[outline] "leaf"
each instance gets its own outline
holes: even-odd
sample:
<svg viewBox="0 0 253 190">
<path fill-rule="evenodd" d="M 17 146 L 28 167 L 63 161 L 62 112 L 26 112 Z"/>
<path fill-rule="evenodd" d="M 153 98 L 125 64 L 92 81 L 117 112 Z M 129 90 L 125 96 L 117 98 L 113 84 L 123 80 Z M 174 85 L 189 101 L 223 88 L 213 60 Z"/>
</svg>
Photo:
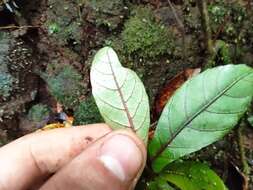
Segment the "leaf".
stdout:
<svg viewBox="0 0 253 190">
<path fill-rule="evenodd" d="M 249 105 L 252 98 L 253 90 L 253 71 L 250 67 L 243 65 L 228 65 L 210 69 L 209 69 L 186 82 L 173 96 L 167 104 L 159 120 L 155 134 L 149 146 L 149 153 L 151 157 L 152 165 L 153 169 L 157 172 L 161 170 L 169 163 L 185 155 L 196 151 L 218 140 L 229 132 L 246 110 Z"/>
<path fill-rule="evenodd" d="M 195 68 L 197 69 L 187 69 L 179 73 L 174 77 L 168 81 L 158 94 L 155 99 L 154 112 L 154 117 L 157 118 L 159 117 L 163 109 L 167 102 L 177 89 L 182 86 L 185 81 L 190 78 L 200 73 L 200 68 Z"/>
<path fill-rule="evenodd" d="M 136 73 L 129 69 L 123 67 L 120 62 L 117 55 L 112 48 L 108 47 L 103 47 L 95 56 L 92 65 L 90 76 L 91 76 L 92 92 L 100 112 L 106 123 L 115 129 L 124 128 L 131 128 L 135 132 L 146 142 L 148 133 L 148 129 L 150 125 L 150 115 L 148 99 L 145 89 L 141 81 L 136 74 Z"/>
<path fill-rule="evenodd" d="M 155 179 L 148 184 L 147 190 L 176 190 L 168 184 L 167 180 L 164 180 L 166 179 L 160 177 L 156 177 Z"/>
<path fill-rule="evenodd" d="M 164 171 L 161 175 L 164 179 L 180 188 L 182 190 L 227 190 L 226 186 L 225 185 L 218 175 L 205 164 L 200 163 L 196 162 L 187 161 L 187 162 L 180 163 L 182 162 L 174 163 L 170 164 L 165 172 Z"/>
<path fill-rule="evenodd" d="M 253 116 L 252 115 L 247 118 L 247 119 L 251 127 L 253 127 Z"/>
</svg>

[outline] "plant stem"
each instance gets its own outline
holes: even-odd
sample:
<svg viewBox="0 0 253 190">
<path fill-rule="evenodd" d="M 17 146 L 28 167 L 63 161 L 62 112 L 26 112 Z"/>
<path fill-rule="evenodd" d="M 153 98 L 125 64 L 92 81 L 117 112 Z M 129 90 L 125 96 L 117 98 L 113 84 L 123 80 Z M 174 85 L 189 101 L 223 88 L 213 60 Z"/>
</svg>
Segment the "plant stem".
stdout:
<svg viewBox="0 0 253 190">
<path fill-rule="evenodd" d="M 156 177 L 157 176 L 153 171 L 147 164 L 144 169 L 145 173 L 147 174 L 147 178 L 150 179 L 152 179 Z"/>
<path fill-rule="evenodd" d="M 183 61 L 186 62 L 186 54 L 185 39 L 185 28 L 183 23 L 180 19 L 175 9 L 170 0 L 168 0 L 169 5 L 174 16 L 181 32 L 182 36 L 182 43 L 183 57 Z"/>
<path fill-rule="evenodd" d="M 247 3 L 247 9 L 250 10 L 251 10 L 251 0 L 248 0 Z"/>
<path fill-rule="evenodd" d="M 243 129 L 247 126 L 246 125 L 245 119 L 242 119 L 242 120 L 239 127 L 238 127 L 237 131 L 238 143 L 240 155 L 240 157 L 243 169 L 243 170 L 244 175 L 245 173 L 247 180 L 250 173 L 250 168 L 247 162 L 247 159 L 245 154 L 245 150 L 243 142 L 244 141 L 242 133 Z"/>
<path fill-rule="evenodd" d="M 206 0 L 198 0 L 197 2 L 199 10 L 201 17 L 201 22 L 202 28 L 204 35 L 205 44 L 206 50 L 208 57 L 207 61 L 208 59 L 209 61 L 209 57 L 212 57 L 214 51 L 213 48 L 212 34 L 210 25 L 209 21 L 209 17 L 208 13 Z M 208 60 L 205 67 L 210 67 L 212 66 Z"/>
<path fill-rule="evenodd" d="M 0 30 L 11 29 L 18 29 L 31 28 L 39 28 L 39 26 L 16 26 L 12 25 L 14 26 L 4 26 L 0 27 Z"/>
<path fill-rule="evenodd" d="M 158 121 L 154 121 L 156 122 L 153 122 L 150 126 L 151 129 L 155 129 L 157 124 L 158 124 Z"/>
</svg>

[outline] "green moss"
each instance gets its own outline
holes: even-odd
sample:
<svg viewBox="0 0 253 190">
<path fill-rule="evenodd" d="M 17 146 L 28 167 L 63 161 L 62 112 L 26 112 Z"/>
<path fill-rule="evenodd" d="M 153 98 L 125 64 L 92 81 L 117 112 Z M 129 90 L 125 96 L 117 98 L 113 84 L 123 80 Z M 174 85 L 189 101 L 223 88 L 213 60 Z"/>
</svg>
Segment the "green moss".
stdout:
<svg viewBox="0 0 253 190">
<path fill-rule="evenodd" d="M 49 116 L 50 111 L 48 107 L 45 105 L 41 104 L 37 104 L 37 105 L 32 106 L 29 111 L 28 114 L 28 118 L 32 121 L 36 122 L 40 122 L 48 118 Z"/>
<path fill-rule="evenodd" d="M 66 65 L 57 71 L 52 75 L 48 76 L 46 73 L 44 77 L 43 77 L 46 81 L 48 85 L 49 90 L 54 97 L 58 101 L 62 104 L 67 108 L 72 108 L 76 106 L 78 104 L 79 98 L 82 93 L 82 88 L 81 81 L 82 77 L 81 76 L 72 66 Z"/>
<path fill-rule="evenodd" d="M 216 23 L 221 24 L 224 22 L 225 17 L 227 13 L 227 12 L 226 8 L 221 4 L 214 4 L 216 5 L 212 5 L 208 7 L 209 14 L 211 15 L 212 19 L 212 21 Z"/>
<path fill-rule="evenodd" d="M 48 30 L 49 34 L 51 34 L 58 33 L 60 30 L 59 26 L 55 23 L 53 23 L 48 26 Z"/>
<path fill-rule="evenodd" d="M 208 6 L 208 9 L 210 17 L 212 31 L 213 31 L 216 35 L 217 31 L 223 32 L 222 33 L 223 39 L 233 40 L 238 37 L 242 27 L 242 25 L 246 17 L 246 9 L 236 2 L 234 2 L 228 3 L 223 0 L 219 1 L 215 1 Z M 221 31 L 221 27 L 222 27 L 222 31 Z"/>
<path fill-rule="evenodd" d="M 215 44 L 214 45 L 214 53 L 212 57 L 209 60 L 206 68 L 214 67 L 214 66 L 218 64 L 219 65 L 224 65 L 231 64 L 233 63 L 231 59 L 230 49 L 229 44 L 221 40 L 217 40 Z"/>
<path fill-rule="evenodd" d="M 86 100 L 81 102 L 77 108 L 74 113 L 74 115 L 75 121 L 74 119 L 75 125 L 82 125 L 96 123 L 103 122 L 103 120 L 101 116 L 93 98 L 94 97 L 91 97 L 87 99 Z"/>
<path fill-rule="evenodd" d="M 218 52 L 220 56 L 220 58 L 222 62 L 224 65 L 228 64 L 232 64 L 231 55 L 230 56 L 229 46 L 228 44 L 221 40 L 217 40 L 214 48 L 216 52 Z"/>
<path fill-rule="evenodd" d="M 122 35 L 123 44 L 126 54 L 131 55 L 138 55 L 138 57 L 149 58 L 153 59 L 159 56 L 166 54 L 170 51 L 171 47 L 171 38 L 167 29 L 160 23 L 156 22 L 155 17 L 151 9 L 147 7 L 137 7 L 133 12 L 131 17 L 126 21 Z"/>
</svg>

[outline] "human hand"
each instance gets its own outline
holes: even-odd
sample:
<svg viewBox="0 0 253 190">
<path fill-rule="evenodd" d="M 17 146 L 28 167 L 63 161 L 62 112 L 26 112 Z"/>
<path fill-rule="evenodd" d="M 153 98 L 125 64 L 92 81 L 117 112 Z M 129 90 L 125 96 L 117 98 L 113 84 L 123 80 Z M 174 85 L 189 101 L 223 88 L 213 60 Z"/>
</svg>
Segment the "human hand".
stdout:
<svg viewBox="0 0 253 190">
<path fill-rule="evenodd" d="M 57 129 L 30 134 L 20 138 L 5 146 L 0 149 L 0 190 L 31 190 L 35 189 L 46 190 L 126 190 L 133 189 L 145 165 L 146 159 L 146 151 L 145 146 L 134 133 L 126 130 L 118 131 L 112 131 L 106 124 L 95 124 L 91 125 L 69 128 L 65 128 Z"/>
</svg>

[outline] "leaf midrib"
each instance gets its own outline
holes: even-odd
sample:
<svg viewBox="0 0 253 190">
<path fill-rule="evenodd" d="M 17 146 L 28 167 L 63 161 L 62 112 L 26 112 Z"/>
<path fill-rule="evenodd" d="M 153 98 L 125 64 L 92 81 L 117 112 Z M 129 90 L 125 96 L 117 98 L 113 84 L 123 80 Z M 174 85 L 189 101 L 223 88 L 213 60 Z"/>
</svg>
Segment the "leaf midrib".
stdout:
<svg viewBox="0 0 253 190">
<path fill-rule="evenodd" d="M 198 111 L 192 116 L 184 122 L 172 136 L 168 141 L 167 143 L 162 146 L 161 147 L 151 159 L 150 159 L 152 163 L 167 147 L 168 146 L 172 143 L 179 133 L 190 123 L 200 114 L 206 109 L 213 104 L 216 100 L 222 96 L 231 88 L 238 82 L 249 75 L 253 73 L 252 72 L 248 72 L 248 73 L 240 77 L 225 88 L 218 94 L 208 103 L 205 105 Z"/>
<path fill-rule="evenodd" d="M 114 71 L 111 63 L 110 57 L 108 53 L 108 52 L 107 50 L 106 54 L 109 61 L 109 65 L 112 73 L 113 79 L 114 79 L 117 90 L 117 92 L 118 92 L 122 103 L 128 119 L 129 123 L 130 126 L 128 127 L 131 128 L 134 132 L 134 126 L 133 121 L 128 108 L 124 99 L 124 97 L 118 82 Z"/>
</svg>

